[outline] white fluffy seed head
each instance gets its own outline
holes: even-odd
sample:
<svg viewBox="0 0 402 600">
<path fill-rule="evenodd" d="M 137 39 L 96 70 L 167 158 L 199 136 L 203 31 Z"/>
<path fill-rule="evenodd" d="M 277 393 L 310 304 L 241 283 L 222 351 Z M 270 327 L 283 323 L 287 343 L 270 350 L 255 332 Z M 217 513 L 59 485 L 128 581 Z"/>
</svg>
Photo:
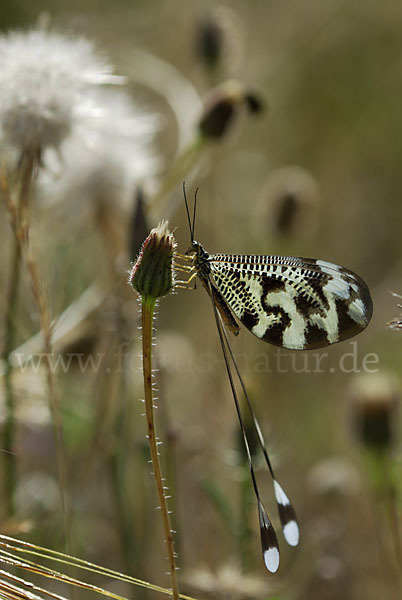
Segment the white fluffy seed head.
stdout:
<svg viewBox="0 0 402 600">
<path fill-rule="evenodd" d="M 21 151 L 28 149 L 43 150 L 48 147 L 58 148 L 62 142 L 70 133 L 78 121 L 95 110 L 92 100 L 86 96 L 86 92 L 99 84 L 116 83 L 118 78 L 112 76 L 110 66 L 96 55 L 90 42 L 84 39 L 36 30 L 25 32 L 11 32 L 0 36 L 0 134 L 2 141 Z"/>
<path fill-rule="evenodd" d="M 146 193 L 150 191 L 150 183 L 160 169 L 161 164 L 152 141 L 161 125 L 159 117 L 140 108 L 124 87 L 109 86 L 96 89 L 91 95 L 98 109 L 96 113 L 82 122 L 73 135 L 67 138 L 58 153 L 49 150 L 45 158 L 46 169 L 42 169 L 39 178 L 41 204 L 60 212 L 65 224 L 67 218 L 70 225 L 92 220 L 100 207 L 105 207 L 108 213 L 112 211 L 125 221 L 119 225 L 120 230 L 127 228 L 127 216 L 133 209 L 134 191 L 139 184 Z"/>
</svg>

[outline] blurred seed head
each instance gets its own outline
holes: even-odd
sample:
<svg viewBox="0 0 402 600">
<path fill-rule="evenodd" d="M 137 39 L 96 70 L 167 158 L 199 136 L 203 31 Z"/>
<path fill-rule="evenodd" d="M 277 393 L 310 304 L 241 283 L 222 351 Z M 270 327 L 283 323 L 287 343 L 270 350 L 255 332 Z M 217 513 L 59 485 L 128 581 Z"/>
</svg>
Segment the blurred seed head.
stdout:
<svg viewBox="0 0 402 600">
<path fill-rule="evenodd" d="M 215 15 L 207 18 L 199 24 L 199 29 L 197 33 L 196 46 L 196 52 L 200 59 L 210 68 L 216 67 L 221 58 L 224 40 L 224 32 L 219 21 Z"/>
<path fill-rule="evenodd" d="M 258 94 L 258 93 L 252 90 L 247 90 L 244 95 L 244 101 L 246 106 L 248 110 L 251 114 L 257 114 L 263 111 L 265 107 L 264 103 L 262 99 Z"/>
<path fill-rule="evenodd" d="M 103 206 L 124 217 L 123 229 L 128 215 L 133 209 L 133 196 L 135 189 L 152 179 L 159 167 L 159 161 L 151 145 L 159 125 L 157 117 L 146 113 L 138 108 L 129 94 L 120 88 L 99 89 L 94 98 L 98 108 L 92 119 L 86 121 L 85 128 L 81 128 L 79 136 L 69 137 L 63 145 L 59 153 L 48 153 L 47 170 L 41 172 L 39 182 L 41 199 L 44 205 L 54 210 L 63 212 L 64 219 L 83 221 L 92 217 Z"/>
<path fill-rule="evenodd" d="M 96 55 L 91 43 L 82 38 L 35 30 L 25 32 L 13 31 L 0 36 L 0 134 L 3 144 L 8 144 L 19 152 L 30 151 L 42 152 L 49 147 L 59 149 L 66 137 L 98 109 L 89 95 L 88 91 L 99 85 L 118 82 L 118 78 L 114 77 L 110 65 Z"/>
<path fill-rule="evenodd" d="M 23 476 L 16 491 L 16 500 L 19 514 L 30 516 L 43 516 L 43 513 L 51 513 L 57 510 L 59 503 L 60 494 L 57 483 L 48 473 L 40 471 L 34 471 Z"/>
<path fill-rule="evenodd" d="M 185 336 L 171 330 L 167 330 L 158 332 L 158 346 L 159 350 L 158 361 L 159 368 L 173 375 L 178 375 L 184 372 L 193 372 L 197 363 L 197 354 L 191 340 Z"/>
<path fill-rule="evenodd" d="M 358 470 L 348 461 L 341 457 L 330 457 L 320 461 L 312 467 L 308 475 L 307 483 L 312 492 L 318 495 L 331 497 L 343 495 L 347 496 L 356 494 L 360 488 L 360 482 Z"/>
<path fill-rule="evenodd" d="M 255 114 L 262 111 L 263 101 L 259 98 L 257 93 L 247 89 L 240 83 L 236 81 L 228 81 L 223 84 L 212 91 L 206 100 L 204 110 L 198 125 L 201 135 L 206 138 L 212 140 L 217 140 L 226 135 L 232 126 L 235 119 L 244 107 L 253 114 Z"/>
<path fill-rule="evenodd" d="M 241 24 L 234 11 L 227 7 L 219 6 L 212 9 L 209 15 L 198 23 L 198 28 L 196 32 L 195 50 L 198 58 L 208 69 L 214 70 L 219 69 L 225 73 L 233 73 L 238 70 L 244 53 L 244 44 Z"/>
<path fill-rule="evenodd" d="M 321 580 L 334 582 L 333 581 L 345 575 L 345 565 L 339 557 L 332 555 L 327 554 L 323 556 L 319 557 L 315 566 L 317 575 Z"/>
<path fill-rule="evenodd" d="M 129 278 L 129 282 L 136 291 L 143 297 L 159 298 L 167 294 L 173 289 L 174 281 L 173 256 L 176 244 L 173 234 L 169 231 L 167 221 L 162 221 L 156 228 L 152 229 L 150 233 L 143 243 L 140 253 L 131 271 Z"/>
<path fill-rule="evenodd" d="M 265 183 L 256 211 L 256 219 L 263 235 L 269 232 L 281 235 L 299 235 L 312 236 L 318 224 L 318 213 L 320 194 L 318 186 L 315 180 L 309 173 L 299 166 L 288 166 L 273 171 Z"/>
<path fill-rule="evenodd" d="M 349 393 L 351 405 L 352 426 L 357 439 L 363 444 L 369 448 L 377 450 L 390 450 L 395 440 L 397 415 L 400 398 L 400 393 L 393 378 L 382 374 L 368 374 L 356 377 L 351 386 Z"/>
<path fill-rule="evenodd" d="M 185 573 L 184 579 L 191 587 L 195 587 L 201 591 L 210 593 L 217 597 L 238 598 L 253 598 L 264 597 L 272 592 L 272 587 L 273 583 L 267 583 L 267 578 L 261 578 L 255 575 L 243 574 L 240 565 L 235 564 L 218 565 L 213 571 L 201 568 Z"/>
<path fill-rule="evenodd" d="M 29 363 L 24 365 L 24 355 L 20 354 L 17 361 L 12 365 L 15 367 L 12 374 L 12 383 L 15 399 L 15 416 L 21 426 L 25 426 L 33 430 L 43 426 L 47 426 L 50 423 L 51 417 L 47 400 L 46 387 L 46 370 L 44 364 L 40 364 L 39 357 L 37 368 L 31 368 Z M 4 388 L 0 390 L 0 425 L 3 425 L 6 417 L 6 404 L 4 396 Z M 20 359 L 25 368 L 18 368 Z M 4 365 L 0 364 L 2 372 L 3 373 Z M 32 359 L 35 360 L 35 354 Z"/>
</svg>

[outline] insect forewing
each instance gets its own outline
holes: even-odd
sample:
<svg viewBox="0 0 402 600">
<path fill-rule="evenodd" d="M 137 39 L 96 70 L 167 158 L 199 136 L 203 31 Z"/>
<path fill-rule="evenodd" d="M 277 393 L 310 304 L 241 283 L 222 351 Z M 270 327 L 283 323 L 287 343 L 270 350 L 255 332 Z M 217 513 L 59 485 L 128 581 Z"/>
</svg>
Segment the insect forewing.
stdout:
<svg viewBox="0 0 402 600">
<path fill-rule="evenodd" d="M 344 340 L 355 335 L 364 329 L 369 322 L 372 314 L 372 303 L 369 291 L 364 281 L 350 270 L 325 261 L 307 258 L 255 255 L 233 255 L 215 254 L 209 256 L 209 263 L 213 280 L 222 297 L 236 316 L 254 335 L 274 345 L 297 350 L 314 349 Z"/>
</svg>

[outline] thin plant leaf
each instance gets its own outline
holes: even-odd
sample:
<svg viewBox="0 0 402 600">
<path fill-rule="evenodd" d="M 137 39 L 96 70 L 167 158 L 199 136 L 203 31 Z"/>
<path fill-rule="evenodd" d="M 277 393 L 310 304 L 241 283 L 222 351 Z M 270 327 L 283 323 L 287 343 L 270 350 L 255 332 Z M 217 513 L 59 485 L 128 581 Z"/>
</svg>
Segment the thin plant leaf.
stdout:
<svg viewBox="0 0 402 600">
<path fill-rule="evenodd" d="M 23 560 L 16 558 L 15 553 L 34 556 L 40 559 L 50 560 L 63 565 L 77 568 L 131 584 L 139 587 L 143 587 L 167 595 L 171 595 L 171 590 L 155 585 L 143 580 L 95 564 L 60 552 L 42 547 L 4 535 L 0 535 L 0 561 L 13 566 L 21 568 L 27 571 L 71 585 L 94 591 L 105 596 L 119 600 L 126 600 L 125 598 L 103 588 L 69 576 L 63 573 L 24 558 Z M 180 598 L 184 600 L 194 600 L 191 596 L 180 594 Z"/>
</svg>

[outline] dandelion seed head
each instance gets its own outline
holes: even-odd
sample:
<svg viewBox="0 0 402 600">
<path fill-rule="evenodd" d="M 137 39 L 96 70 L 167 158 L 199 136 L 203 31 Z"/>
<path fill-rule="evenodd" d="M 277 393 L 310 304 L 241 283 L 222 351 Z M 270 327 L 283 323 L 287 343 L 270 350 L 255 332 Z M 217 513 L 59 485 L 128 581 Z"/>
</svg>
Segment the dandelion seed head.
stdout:
<svg viewBox="0 0 402 600">
<path fill-rule="evenodd" d="M 0 133 L 2 141 L 21 151 L 32 148 L 42 150 L 51 147 L 58 148 L 83 117 L 93 114 L 96 108 L 91 98 L 86 96 L 86 92 L 96 86 L 107 83 L 116 83 L 118 79 L 112 75 L 111 67 L 101 58 L 97 56 L 90 42 L 82 38 L 61 35 L 56 33 L 33 30 L 26 32 L 14 31 L 0 36 Z"/>
<path fill-rule="evenodd" d="M 46 169 L 41 171 L 39 179 L 41 202 L 50 207 L 63 211 L 63 218 L 84 222 L 90 220 L 100 205 L 108 206 L 115 211 L 121 211 L 121 216 L 126 220 L 128 212 L 132 211 L 134 190 L 139 185 L 146 187 L 161 167 L 151 143 L 160 125 L 160 120 L 157 115 L 148 113 L 137 105 L 125 89 L 113 87 L 99 88 L 91 92 L 92 103 L 98 109 L 92 113 L 91 117 L 81 121 L 74 134 L 66 139 L 59 152 L 49 151 L 46 157 Z"/>
</svg>

